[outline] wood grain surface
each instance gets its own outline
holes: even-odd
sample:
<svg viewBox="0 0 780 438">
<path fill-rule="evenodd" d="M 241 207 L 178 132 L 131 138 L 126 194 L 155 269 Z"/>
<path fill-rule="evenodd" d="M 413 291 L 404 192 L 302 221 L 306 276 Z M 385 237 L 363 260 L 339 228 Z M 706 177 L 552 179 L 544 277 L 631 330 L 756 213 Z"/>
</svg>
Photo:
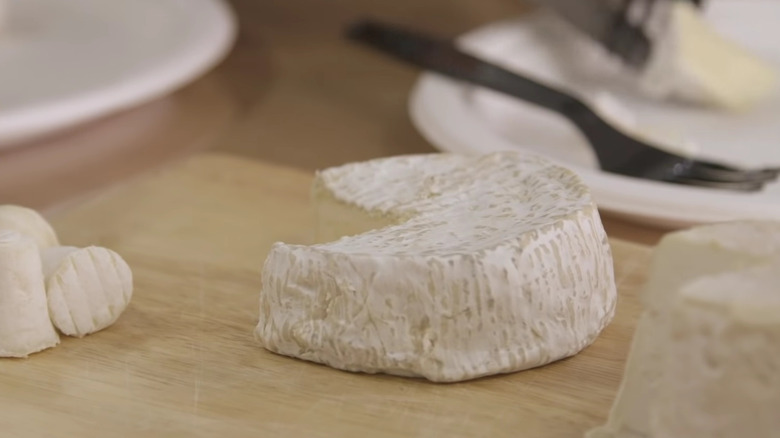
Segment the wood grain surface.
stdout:
<svg viewBox="0 0 780 438">
<path fill-rule="evenodd" d="M 639 308 L 636 293 L 643 281 L 649 248 L 612 239 L 620 297 L 616 318 L 594 345 L 574 357 L 538 369 L 455 384 L 437 384 L 406 378 L 348 373 L 266 352 L 254 341 L 252 331 L 257 322 L 261 264 L 273 241 L 304 242 L 310 241 L 309 173 L 225 155 L 203 154 L 111 190 L 52 219 L 63 243 L 80 246 L 95 244 L 112 248 L 125 257 L 135 273 L 135 291 L 132 304 L 113 327 L 82 339 L 64 338 L 59 346 L 23 360 L 0 360 L 0 395 L 4 401 L 0 416 L 3 437 L 265 437 L 539 437 L 576 437 L 604 420 L 618 385 Z"/>
</svg>

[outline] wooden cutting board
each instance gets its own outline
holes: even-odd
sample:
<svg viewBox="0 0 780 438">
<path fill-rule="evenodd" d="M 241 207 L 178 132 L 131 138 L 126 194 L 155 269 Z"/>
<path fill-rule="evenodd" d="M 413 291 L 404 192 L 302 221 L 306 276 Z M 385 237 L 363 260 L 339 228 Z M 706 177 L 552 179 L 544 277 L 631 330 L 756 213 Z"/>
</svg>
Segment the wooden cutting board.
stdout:
<svg viewBox="0 0 780 438">
<path fill-rule="evenodd" d="M 261 265 L 273 241 L 308 243 L 310 224 L 308 204 L 310 174 L 228 156 L 207 154 L 109 191 L 52 219 L 64 244 L 82 246 L 93 244 L 110 247 L 124 256 L 135 273 L 135 294 L 130 306 L 115 326 L 82 339 L 63 338 L 61 345 L 23 360 L 0 359 L 0 432 L 7 437 L 264 437 L 491 437 L 581 437 L 584 431 L 604 421 L 617 388 L 638 312 L 637 289 L 643 281 L 649 250 L 645 247 L 612 240 L 620 297 L 616 318 L 594 345 L 572 358 L 529 371 L 454 384 L 435 384 L 420 380 L 377 375 L 353 374 L 273 354 L 260 348 L 251 335 L 257 320 Z"/>
</svg>

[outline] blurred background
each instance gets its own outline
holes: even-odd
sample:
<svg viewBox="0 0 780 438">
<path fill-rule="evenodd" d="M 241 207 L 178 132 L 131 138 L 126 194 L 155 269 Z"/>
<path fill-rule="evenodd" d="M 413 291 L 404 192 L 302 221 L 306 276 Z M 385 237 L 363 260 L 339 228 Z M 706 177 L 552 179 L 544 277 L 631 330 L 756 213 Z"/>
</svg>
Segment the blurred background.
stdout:
<svg viewBox="0 0 780 438">
<path fill-rule="evenodd" d="M 535 8 L 524 0 L 111 0 L 0 0 L 0 203 L 16 203 L 51 212 L 67 206 L 95 192 L 206 150 L 241 155 L 308 171 L 353 161 L 392 155 L 437 151 L 432 144 L 424 139 L 410 118 L 409 97 L 421 72 L 344 39 L 345 27 L 359 18 L 371 17 L 420 29 L 449 39 L 489 24 L 526 16 Z M 650 244 L 660 236 L 658 228 L 646 223 L 641 226 L 606 213 L 606 226 L 612 235 Z M 760 115 L 763 125 L 770 124 L 775 111 Z M 773 130 L 766 138 L 776 142 Z"/>
<path fill-rule="evenodd" d="M 208 149 L 238 153 L 308 170 L 340 163 L 393 154 L 434 151 L 411 126 L 406 110 L 408 94 L 418 72 L 347 43 L 342 36 L 346 24 L 363 16 L 382 17 L 453 36 L 490 21 L 523 13 L 529 7 L 519 0 L 326 0 L 232 0 L 228 2 L 238 26 L 233 47 L 214 69 L 173 91 L 148 102 L 37 138 L 0 148 L 0 200 L 44 209 L 149 168 L 175 160 L 195 151 Z M 12 37 L 8 28 L 14 16 L 7 12 L 2 36 Z"/>
</svg>

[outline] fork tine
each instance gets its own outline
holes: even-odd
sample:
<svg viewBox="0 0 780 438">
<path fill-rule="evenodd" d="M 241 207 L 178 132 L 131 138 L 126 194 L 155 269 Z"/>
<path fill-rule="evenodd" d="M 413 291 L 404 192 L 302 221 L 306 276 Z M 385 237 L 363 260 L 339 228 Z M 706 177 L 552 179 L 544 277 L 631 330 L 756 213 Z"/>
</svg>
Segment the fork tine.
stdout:
<svg viewBox="0 0 780 438">
<path fill-rule="evenodd" d="M 767 183 L 778 178 L 778 169 L 741 170 L 703 161 L 692 159 L 683 159 L 667 152 L 656 149 L 644 149 L 640 153 L 636 153 L 631 160 L 622 162 L 610 171 L 630 176 L 641 176 L 646 178 L 670 183 L 747 192 L 753 192 L 761 190 Z"/>
<path fill-rule="evenodd" d="M 605 148 L 610 139 L 602 138 L 600 142 L 593 142 L 609 154 L 599 157 L 602 169 L 611 172 L 673 182 L 685 181 L 691 183 L 702 181 L 703 185 L 740 189 L 741 185 L 751 189 L 755 184 L 759 186 L 775 180 L 780 176 L 780 169 L 739 169 L 720 164 L 689 158 L 684 158 L 669 152 L 653 148 L 635 139 L 628 138 L 622 133 L 614 140 L 614 144 L 633 145 L 633 152 L 621 157 L 613 153 L 615 148 Z M 608 162 L 607 158 L 623 158 L 616 161 Z"/>
<path fill-rule="evenodd" d="M 754 192 L 759 191 L 764 187 L 765 183 L 761 181 L 737 181 L 733 182 L 723 181 L 704 180 L 700 179 L 680 177 L 672 180 L 667 180 L 667 182 L 690 186 L 698 186 L 716 189 L 724 189 L 734 191 Z"/>
<path fill-rule="evenodd" d="M 776 169 L 740 170 L 726 167 L 722 165 L 698 161 L 694 161 L 686 173 L 690 178 L 727 182 L 755 182 L 764 183 L 773 181 L 777 179 L 780 172 Z"/>
</svg>

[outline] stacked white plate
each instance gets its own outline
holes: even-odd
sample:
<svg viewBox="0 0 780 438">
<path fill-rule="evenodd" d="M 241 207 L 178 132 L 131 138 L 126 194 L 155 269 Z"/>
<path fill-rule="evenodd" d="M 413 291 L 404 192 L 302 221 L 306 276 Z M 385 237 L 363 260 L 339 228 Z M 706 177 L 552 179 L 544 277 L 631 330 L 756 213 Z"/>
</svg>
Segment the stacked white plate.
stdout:
<svg viewBox="0 0 780 438">
<path fill-rule="evenodd" d="M 468 153 L 481 153 L 500 150 L 526 150 L 546 155 L 578 172 L 590 186 L 601 209 L 641 222 L 673 227 L 743 218 L 780 218 L 780 183 L 773 183 L 758 193 L 740 193 L 670 184 L 629 178 L 600 171 L 590 148 L 573 126 L 559 116 L 518 100 L 481 88 L 468 85 L 431 73 L 421 75 L 411 95 L 410 110 L 413 121 L 422 134 L 440 150 Z M 674 132 L 697 144 L 699 157 L 749 165 L 780 166 L 780 92 L 751 112 L 737 115 L 645 99 L 621 77 L 612 66 L 583 48 L 583 39 L 544 13 L 478 28 L 458 40 L 462 47 L 491 61 L 584 96 L 592 96 L 603 90 L 634 114 L 638 123 Z M 771 62 L 780 70 L 780 0 L 714 0 L 707 3 L 706 16 L 717 29 Z"/>
<path fill-rule="evenodd" d="M 168 93 L 198 77 L 218 63 L 229 50 L 234 39 L 236 24 L 231 11 L 222 0 L 0 0 L 0 59 L 0 149 L 14 146 L 23 141 L 143 103 Z"/>
</svg>

